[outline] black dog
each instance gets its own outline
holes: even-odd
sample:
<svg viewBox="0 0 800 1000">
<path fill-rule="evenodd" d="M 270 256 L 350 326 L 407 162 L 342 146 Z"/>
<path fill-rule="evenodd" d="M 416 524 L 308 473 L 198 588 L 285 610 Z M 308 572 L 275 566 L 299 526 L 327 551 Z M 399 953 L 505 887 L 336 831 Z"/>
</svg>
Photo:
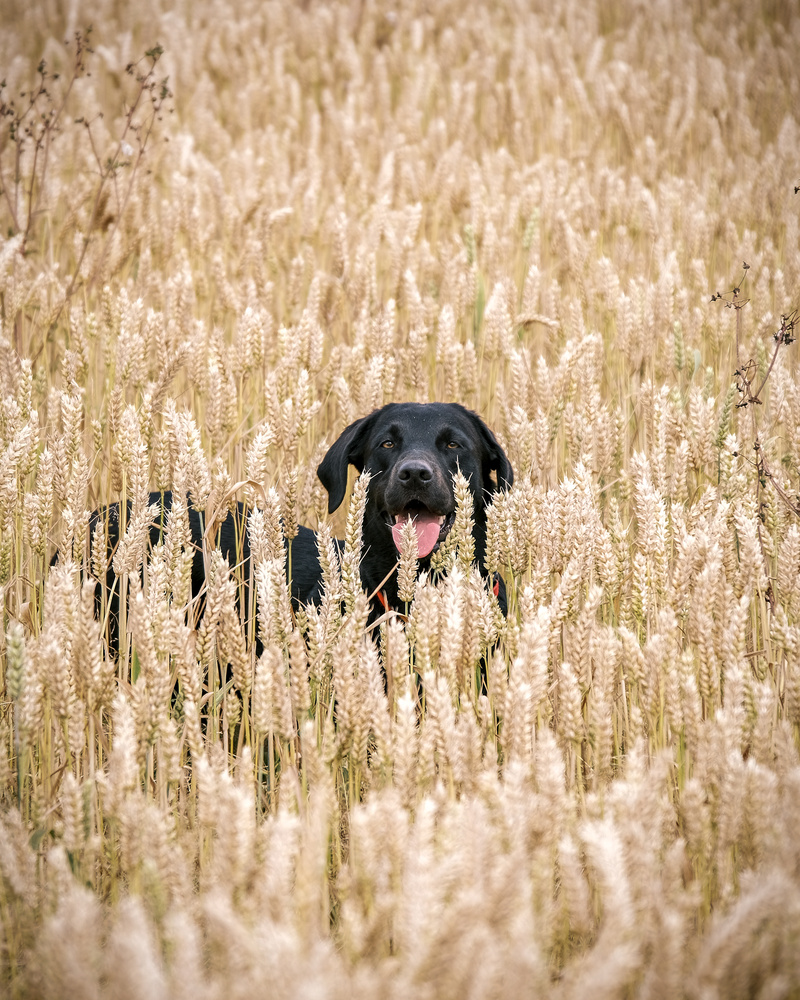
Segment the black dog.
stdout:
<svg viewBox="0 0 800 1000">
<path fill-rule="evenodd" d="M 486 541 L 486 504 L 493 490 L 509 488 L 514 480 L 511 465 L 492 432 L 477 415 L 456 403 L 392 403 L 351 424 L 330 448 L 317 472 L 329 495 L 329 513 L 335 511 L 343 501 L 347 483 L 348 464 L 372 474 L 363 524 L 362 584 L 370 595 L 379 587 L 387 606 L 399 609 L 396 572 L 392 571 L 398 559 L 399 528 L 408 517 L 412 518 L 417 535 L 420 569 L 428 569 L 431 558 L 453 526 L 456 507 L 452 479 L 458 468 L 469 482 L 474 504 L 475 555 L 479 566 L 483 565 Z"/>
<path fill-rule="evenodd" d="M 337 510 L 345 498 L 349 465 L 372 474 L 363 524 L 361 578 L 368 595 L 381 589 L 373 603 L 370 619 L 373 623 L 387 608 L 400 609 L 395 568 L 398 559 L 399 528 L 409 516 L 417 532 L 420 570 L 428 569 L 431 557 L 445 539 L 454 522 L 456 506 L 452 478 L 457 469 L 468 479 L 474 506 L 475 557 L 482 567 L 486 542 L 486 504 L 494 490 L 508 488 L 514 480 L 511 465 L 492 432 L 478 416 L 457 403 L 392 403 L 349 425 L 328 451 L 317 472 L 329 495 L 329 513 Z M 296 606 L 318 602 L 321 596 L 322 575 L 314 532 L 302 525 L 292 543 L 291 597 Z M 243 560 L 243 579 L 249 576 L 250 548 L 246 531 L 246 510 L 240 502 L 236 513 L 229 513 L 218 531 L 218 545 L 230 564 Z M 195 552 L 192 567 L 192 595 L 201 602 L 205 583 L 205 570 L 202 552 L 203 518 L 190 506 L 189 521 Z M 150 493 L 150 502 L 161 510 L 150 529 L 151 543 L 156 545 L 166 526 L 165 514 L 172 506 L 172 493 Z M 99 520 L 106 521 L 109 549 L 114 549 L 119 539 L 118 504 L 93 512 L 90 531 Z M 110 612 L 110 642 L 116 647 L 116 610 L 113 597 Z M 107 583 L 111 593 L 116 578 L 109 568 Z M 501 585 L 498 594 L 502 607 L 506 596 Z"/>
</svg>

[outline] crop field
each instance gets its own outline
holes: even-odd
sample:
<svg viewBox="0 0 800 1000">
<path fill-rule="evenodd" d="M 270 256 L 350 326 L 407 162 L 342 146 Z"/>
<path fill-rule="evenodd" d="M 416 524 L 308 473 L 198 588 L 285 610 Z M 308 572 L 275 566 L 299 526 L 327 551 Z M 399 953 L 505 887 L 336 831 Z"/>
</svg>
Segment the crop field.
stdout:
<svg viewBox="0 0 800 1000">
<path fill-rule="evenodd" d="M 563 0 L 351 0 L 6 1 L 0 34 L 0 883 L 0 995 L 17 1000 L 331 998 L 800 998 L 800 367 L 800 5 L 794 0 Z M 315 468 L 347 423 L 392 400 L 462 402 L 493 429 L 514 466 L 514 485 L 490 506 L 485 572 L 502 574 L 509 595 L 507 617 L 471 558 L 466 505 L 432 572 L 409 584 L 407 611 L 371 628 L 357 570 L 364 483 L 332 517 Z M 291 608 L 282 553 L 301 523 L 317 529 L 326 586 L 319 606 Z M 158 545 L 148 542 L 149 491 L 169 490 L 204 512 L 205 616 L 191 597 L 188 507 L 178 499 Z M 254 556 L 247 569 L 216 550 L 219 518 L 245 501 Z M 118 501 L 130 504 L 115 551 L 90 511 Z M 118 633 L 108 611 L 123 596 Z"/>
</svg>

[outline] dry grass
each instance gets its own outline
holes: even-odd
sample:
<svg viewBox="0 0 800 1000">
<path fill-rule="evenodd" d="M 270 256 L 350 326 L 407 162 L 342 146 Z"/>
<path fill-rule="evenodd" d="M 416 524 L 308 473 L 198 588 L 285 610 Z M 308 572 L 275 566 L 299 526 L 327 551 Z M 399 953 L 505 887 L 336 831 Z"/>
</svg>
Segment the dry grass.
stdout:
<svg viewBox="0 0 800 1000">
<path fill-rule="evenodd" d="M 19 109 L 43 56 L 51 73 L 40 107 L 60 107 L 75 64 L 74 31 L 93 22 L 92 47 L 64 105 L 55 142 L 28 140 L 18 161 L 7 118 L 0 144 L 4 196 L 0 208 L 0 569 L 6 637 L 0 668 L 0 979 L 11 997 L 126 997 L 793 997 L 800 988 L 800 524 L 800 386 L 796 348 L 771 338 L 800 298 L 799 12 L 796 4 L 566 3 L 538 11 L 512 2 L 195 3 L 77 4 L 72 22 L 41 1 L 8 12 L 0 39 L 0 73 Z M 366 605 L 358 586 L 359 503 L 327 525 L 315 465 L 345 423 L 392 399 L 457 400 L 483 414 L 513 461 L 516 485 L 492 507 L 488 561 L 508 582 L 511 614 L 504 621 L 461 545 L 444 554 L 450 575 L 417 583 L 407 628 L 395 620 L 365 637 Z M 206 547 L 209 612 L 196 629 L 190 602 L 186 509 L 176 509 L 160 547 L 146 549 L 147 489 L 187 490 L 210 512 L 225 502 L 234 494 L 255 504 L 253 580 Z M 87 536 L 88 510 L 121 497 L 134 503 L 114 567 L 130 600 L 119 658 L 109 658 L 89 579 L 104 577 L 105 538 Z M 298 522 L 320 527 L 326 586 L 323 604 L 292 616 L 279 552 Z M 710 297 L 740 282 L 742 260 L 750 266 L 732 309 Z M 349 539 L 341 568 L 328 545 L 331 531 Z M 477 663 L 489 648 L 488 695 L 480 692 Z M 759 406 L 736 408 L 768 375 Z M 750 389 L 732 375 L 751 358 Z M 245 581 L 258 606 L 235 600 Z"/>
</svg>

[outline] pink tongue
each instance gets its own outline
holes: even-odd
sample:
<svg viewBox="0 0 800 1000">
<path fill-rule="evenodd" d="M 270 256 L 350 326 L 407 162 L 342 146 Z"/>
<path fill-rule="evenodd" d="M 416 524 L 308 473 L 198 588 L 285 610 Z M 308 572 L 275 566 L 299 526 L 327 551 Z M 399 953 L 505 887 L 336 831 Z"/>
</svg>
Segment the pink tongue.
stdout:
<svg viewBox="0 0 800 1000">
<path fill-rule="evenodd" d="M 420 511 L 413 514 L 412 518 L 417 537 L 418 553 L 418 558 L 424 558 L 432 551 L 439 538 L 440 526 L 438 516 L 426 511 Z M 400 519 L 393 525 L 392 530 L 393 540 L 399 552 L 400 549 L 402 528 L 409 515 L 401 515 Z"/>
</svg>

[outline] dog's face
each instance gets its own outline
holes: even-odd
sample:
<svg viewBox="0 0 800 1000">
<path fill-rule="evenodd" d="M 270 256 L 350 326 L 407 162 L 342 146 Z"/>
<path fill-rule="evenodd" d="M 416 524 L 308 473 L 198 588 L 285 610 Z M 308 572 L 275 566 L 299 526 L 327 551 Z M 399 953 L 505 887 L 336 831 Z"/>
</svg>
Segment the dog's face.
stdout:
<svg viewBox="0 0 800 1000">
<path fill-rule="evenodd" d="M 329 512 L 336 510 L 345 498 L 348 464 L 371 473 L 365 522 L 365 542 L 376 556 L 383 552 L 396 559 L 401 526 L 410 517 L 417 533 L 419 558 L 426 559 L 441 545 L 453 524 L 456 510 L 452 477 L 459 469 L 469 482 L 474 502 L 476 527 L 485 524 L 484 507 L 492 491 L 509 487 L 514 479 L 509 461 L 491 431 L 477 415 L 458 404 L 392 403 L 351 424 L 329 450 L 317 472 L 329 495 Z"/>
</svg>

